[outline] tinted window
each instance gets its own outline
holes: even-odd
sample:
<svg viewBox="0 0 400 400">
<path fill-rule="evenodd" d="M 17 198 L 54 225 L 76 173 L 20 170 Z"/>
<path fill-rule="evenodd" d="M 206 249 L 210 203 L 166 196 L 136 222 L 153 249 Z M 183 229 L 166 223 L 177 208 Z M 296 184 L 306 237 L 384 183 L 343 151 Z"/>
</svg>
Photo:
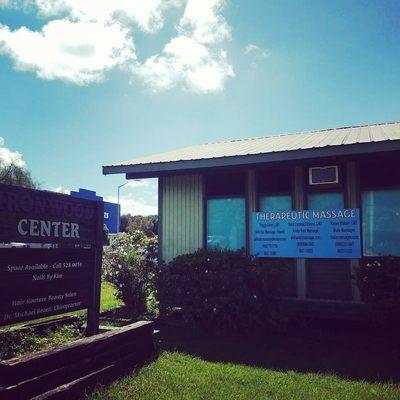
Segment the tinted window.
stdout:
<svg viewBox="0 0 400 400">
<path fill-rule="evenodd" d="M 209 199 L 207 202 L 207 247 L 221 249 L 238 250 L 246 247 L 246 223 L 245 200 L 244 198 L 227 198 L 223 199 Z"/>
<path fill-rule="evenodd" d="M 277 212 L 288 211 L 292 210 L 292 199 L 290 195 L 277 195 L 275 196 L 261 196 L 259 201 L 259 205 L 260 211 L 267 212 Z"/>
<path fill-rule="evenodd" d="M 400 256 L 400 190 L 390 190 L 386 191 L 366 191 L 362 193 L 362 217 L 363 243 L 364 255 L 368 256 L 389 255 Z"/>
<path fill-rule="evenodd" d="M 337 192 L 339 193 L 308 193 L 308 209 L 313 210 L 338 209 L 344 208 L 344 197 L 343 193 Z"/>
</svg>

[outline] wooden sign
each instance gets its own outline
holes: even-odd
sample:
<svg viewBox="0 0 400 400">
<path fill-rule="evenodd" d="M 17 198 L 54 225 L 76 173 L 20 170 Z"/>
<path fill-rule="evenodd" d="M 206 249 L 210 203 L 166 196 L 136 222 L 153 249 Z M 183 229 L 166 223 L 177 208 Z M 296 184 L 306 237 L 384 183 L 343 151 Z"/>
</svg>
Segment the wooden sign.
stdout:
<svg viewBox="0 0 400 400">
<path fill-rule="evenodd" d="M 0 184 L 0 242 L 47 243 L 86 243 L 95 244 L 97 237 L 97 216 L 98 202 L 81 199 L 52 192 L 41 191 Z"/>
<path fill-rule="evenodd" d="M 0 246 L 0 326 L 88 308 L 88 334 L 95 334 L 98 330 L 101 275 L 103 225 L 103 203 L 74 198 L 70 196 L 0 184 L 0 243 L 25 243 L 27 248 L 5 248 Z M 34 248 L 38 243 L 43 244 L 45 248 Z"/>
<path fill-rule="evenodd" d="M 33 287 L 44 284 L 58 282 L 64 283 L 71 280 L 80 280 L 89 283 L 93 274 L 94 254 L 93 250 L 89 249 L 14 249 L 0 249 L 0 291 L 4 288 L 8 288 L 14 285 L 20 285 L 24 284 L 28 287 Z"/>
<path fill-rule="evenodd" d="M 9 290 L 5 291 L 0 297 L 0 310 L 0 325 L 8 325 L 23 321 L 46 317 L 83 309 L 90 307 L 90 289 L 89 285 L 72 285 L 68 287 L 56 284 L 46 287 L 37 287 L 35 290 L 28 287 L 24 292 L 17 292 Z"/>
</svg>

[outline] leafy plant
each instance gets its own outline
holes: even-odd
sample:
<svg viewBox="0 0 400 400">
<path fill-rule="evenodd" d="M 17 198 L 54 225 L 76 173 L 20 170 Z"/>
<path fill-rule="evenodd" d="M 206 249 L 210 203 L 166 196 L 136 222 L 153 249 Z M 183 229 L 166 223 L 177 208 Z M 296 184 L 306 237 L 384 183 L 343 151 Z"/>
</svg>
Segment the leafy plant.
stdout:
<svg viewBox="0 0 400 400">
<path fill-rule="evenodd" d="M 362 300 L 370 305 L 377 322 L 386 323 L 397 323 L 400 316 L 400 257 L 387 256 L 385 257 L 367 258 L 363 259 L 362 264 L 356 274 L 356 281 L 361 293 Z"/>
<path fill-rule="evenodd" d="M 78 322 L 69 325 L 65 325 L 55 328 L 49 328 L 40 333 L 36 332 L 34 328 L 28 329 L 13 329 L 0 331 L 0 360 L 10 359 L 11 358 L 21 356 L 25 354 L 39 351 L 49 349 L 62 344 L 79 339 L 83 336 L 84 329 L 82 327 L 82 322 L 80 319 Z"/>
<path fill-rule="evenodd" d="M 130 314 L 134 318 L 138 318 L 148 314 L 148 305 L 151 305 L 151 311 L 155 314 L 153 296 L 155 277 L 157 273 L 158 266 L 157 259 L 157 237 L 148 238 L 142 231 L 136 231 L 130 234 L 117 235 L 110 248 L 105 250 L 103 262 L 103 277 L 115 287 L 117 291 L 117 298 L 124 302 Z"/>
<path fill-rule="evenodd" d="M 280 272 L 265 261 L 245 256 L 240 252 L 224 251 L 215 250 L 207 251 L 200 250 L 192 254 L 178 256 L 170 263 L 162 268 L 158 280 L 158 298 L 160 302 L 161 312 L 166 313 L 175 307 L 180 307 L 184 321 L 193 324 L 209 327 L 238 330 L 250 327 L 274 324 L 282 318 L 274 300 L 277 284 L 280 278 Z"/>
</svg>

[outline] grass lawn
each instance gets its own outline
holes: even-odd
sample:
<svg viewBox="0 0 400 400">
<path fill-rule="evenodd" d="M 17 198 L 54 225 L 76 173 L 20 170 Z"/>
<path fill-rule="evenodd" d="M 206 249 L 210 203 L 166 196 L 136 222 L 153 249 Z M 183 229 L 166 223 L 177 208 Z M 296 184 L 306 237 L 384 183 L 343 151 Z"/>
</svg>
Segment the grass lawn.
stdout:
<svg viewBox="0 0 400 400">
<path fill-rule="evenodd" d="M 107 388 L 94 393 L 89 399 L 94 400 L 129 400 L 139 399 L 144 400 L 202 399 L 207 400 L 236 399 L 274 399 L 278 400 L 299 399 L 319 400 L 324 399 L 358 399 L 363 400 L 374 399 L 381 400 L 390 399 L 395 400 L 400 398 L 400 390 L 390 385 L 369 383 L 357 381 L 348 381 L 329 374 L 302 373 L 290 371 L 283 372 L 228 363 L 209 362 L 179 352 L 164 352 L 155 362 L 142 369 L 137 375 L 133 374 L 118 381 Z"/>
<path fill-rule="evenodd" d="M 178 327 L 174 328 L 160 325 L 159 345 L 161 353 L 156 361 L 129 376 L 114 382 L 111 386 L 100 389 L 88 396 L 86 400 L 132 400 L 139 399 L 148 400 L 247 399 L 301 400 L 316 399 L 321 400 L 339 399 L 381 400 L 392 399 L 400 400 L 400 372 L 399 368 L 400 350 L 395 338 L 390 339 L 376 332 L 366 332 L 365 327 L 338 330 L 328 327 L 290 330 L 284 333 L 269 334 L 249 339 L 245 337 L 230 337 L 192 331 Z"/>
<path fill-rule="evenodd" d="M 116 298 L 116 291 L 112 285 L 110 283 L 106 282 L 102 282 L 101 291 L 101 298 L 100 307 L 101 311 L 108 310 L 119 306 L 122 305 L 122 302 Z"/>
</svg>

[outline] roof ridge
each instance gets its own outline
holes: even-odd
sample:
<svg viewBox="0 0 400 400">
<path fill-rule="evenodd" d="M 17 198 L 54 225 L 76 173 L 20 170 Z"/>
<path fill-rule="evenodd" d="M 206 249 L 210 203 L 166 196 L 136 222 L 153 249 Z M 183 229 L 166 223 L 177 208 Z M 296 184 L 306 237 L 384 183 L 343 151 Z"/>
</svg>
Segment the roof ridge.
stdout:
<svg viewBox="0 0 400 400">
<path fill-rule="evenodd" d="M 226 140 L 214 142 L 210 142 L 199 144 L 193 146 L 202 146 L 216 144 L 231 143 L 244 141 L 264 139 L 274 137 L 282 137 L 303 134 L 319 133 L 324 132 L 332 131 L 342 129 L 347 129 L 368 127 L 377 126 L 398 124 L 400 123 L 400 119 L 399 121 L 395 121 L 379 123 L 369 124 L 352 125 L 333 128 L 329 128 L 317 130 L 302 131 L 286 133 L 265 135 L 261 136 L 245 138 L 237 139 Z M 189 147 L 194 147 L 192 146 L 186 146 Z"/>
</svg>

